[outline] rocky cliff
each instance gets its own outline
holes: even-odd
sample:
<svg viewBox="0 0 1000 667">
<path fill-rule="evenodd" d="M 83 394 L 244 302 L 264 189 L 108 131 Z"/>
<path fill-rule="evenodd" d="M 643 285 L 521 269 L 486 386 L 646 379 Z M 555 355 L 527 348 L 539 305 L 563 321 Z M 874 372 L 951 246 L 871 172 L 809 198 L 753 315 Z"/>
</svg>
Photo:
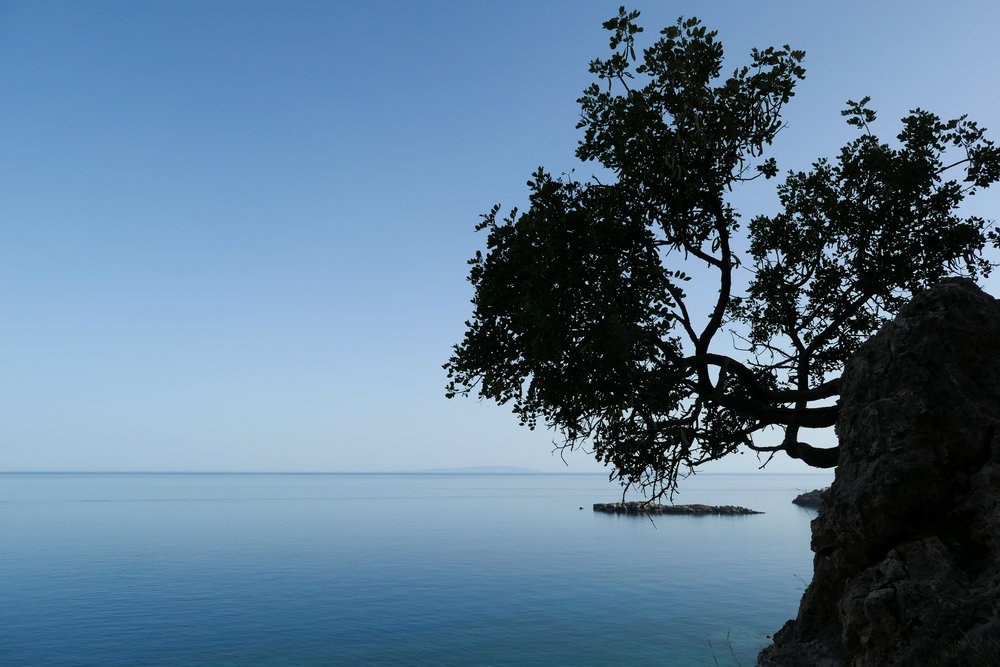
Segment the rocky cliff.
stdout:
<svg viewBox="0 0 1000 667">
<path fill-rule="evenodd" d="M 841 450 L 835 479 L 812 526 L 815 577 L 803 595 L 798 616 L 783 627 L 759 657 L 761 667 L 873 667 L 974 664 L 956 653 L 975 636 L 995 636 L 1000 626 L 1000 303 L 967 280 L 951 279 L 919 295 L 861 349 L 845 369 L 837 430 Z"/>
</svg>

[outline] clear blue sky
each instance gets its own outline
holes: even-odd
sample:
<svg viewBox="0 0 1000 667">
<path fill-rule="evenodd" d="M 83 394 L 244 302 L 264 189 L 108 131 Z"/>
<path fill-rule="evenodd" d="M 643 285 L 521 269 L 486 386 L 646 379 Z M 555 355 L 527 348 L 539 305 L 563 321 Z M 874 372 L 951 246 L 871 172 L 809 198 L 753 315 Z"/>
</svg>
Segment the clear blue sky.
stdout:
<svg viewBox="0 0 1000 667">
<path fill-rule="evenodd" d="M 585 454 L 574 454 L 567 469 L 551 451 L 551 433 L 522 430 L 506 408 L 444 398 L 442 367 L 471 310 L 466 261 L 485 241 L 472 226 L 493 203 L 522 204 L 527 176 L 540 164 L 556 172 L 575 168 L 577 97 L 590 80 L 586 63 L 608 49 L 601 22 L 616 12 L 617 2 L 125 2 L 0 2 L 0 313 L 0 470 L 245 470 L 350 471 L 498 465 L 583 472 L 600 470 Z M 1000 54 L 1000 5 L 994 2 L 907 2 L 638 2 L 649 37 L 681 15 L 697 15 L 719 32 L 732 68 L 743 62 L 750 47 L 787 43 L 807 51 L 807 78 L 789 109 L 776 152 L 781 168 L 804 168 L 853 136 L 838 114 L 846 99 L 872 95 L 882 135 L 895 136 L 898 118 L 917 105 L 949 117 L 966 112 L 1000 136 L 1000 95 L 995 84 Z M 773 182 L 738 196 L 748 215 L 773 206 Z M 1000 197 L 990 192 L 969 210 L 1000 218 Z M 748 456 L 715 469 L 751 470 Z M 802 470 L 796 463 L 776 460 L 773 471 Z"/>
</svg>

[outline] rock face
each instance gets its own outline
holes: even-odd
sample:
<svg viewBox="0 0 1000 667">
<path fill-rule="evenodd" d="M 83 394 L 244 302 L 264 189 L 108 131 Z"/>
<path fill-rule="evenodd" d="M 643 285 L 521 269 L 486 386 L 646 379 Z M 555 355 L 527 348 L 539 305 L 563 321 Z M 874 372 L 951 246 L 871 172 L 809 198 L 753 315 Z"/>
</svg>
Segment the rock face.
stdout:
<svg viewBox="0 0 1000 667">
<path fill-rule="evenodd" d="M 828 490 L 826 489 L 818 489 L 802 493 L 792 500 L 793 503 L 800 506 L 814 508 L 818 508 L 827 494 Z"/>
<path fill-rule="evenodd" d="M 861 349 L 844 371 L 838 431 L 840 450 L 835 480 L 812 526 L 815 577 L 803 595 L 797 619 L 788 622 L 761 653 L 758 665 L 771 667 L 822 666 L 880 667 L 971 663 L 943 661 L 939 656 L 967 636 L 996 632 L 1000 615 L 1000 303 L 966 280 L 951 279 L 919 295 Z"/>
<path fill-rule="evenodd" d="M 638 502 L 598 503 L 593 504 L 593 511 L 616 514 L 661 515 L 736 515 L 759 514 L 763 513 L 743 507 L 727 505 L 723 506 L 713 506 L 700 504 L 680 505 L 666 505 Z"/>
</svg>

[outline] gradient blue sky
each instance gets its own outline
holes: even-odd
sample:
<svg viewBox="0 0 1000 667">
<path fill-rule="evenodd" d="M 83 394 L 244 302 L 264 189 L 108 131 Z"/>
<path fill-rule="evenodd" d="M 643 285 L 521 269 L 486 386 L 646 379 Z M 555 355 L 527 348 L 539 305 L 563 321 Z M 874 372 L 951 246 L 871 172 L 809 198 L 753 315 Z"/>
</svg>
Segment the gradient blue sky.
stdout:
<svg viewBox="0 0 1000 667">
<path fill-rule="evenodd" d="M 552 433 L 524 431 L 505 407 L 443 398 L 443 364 L 470 313 L 466 260 L 485 242 L 472 228 L 493 203 L 523 204 L 526 178 L 538 164 L 558 172 L 575 168 L 577 98 L 590 79 L 587 62 L 606 53 L 607 37 L 599 24 L 616 12 L 618 2 L 129 2 L 0 2 L 0 196 L 3 218 L 0 228 L 0 470 L 140 470 L 357 471 L 496 465 L 585 472 L 602 469 L 583 454 L 570 455 L 568 469 L 551 450 Z M 838 114 L 846 99 L 872 95 L 881 134 L 895 136 L 898 118 L 917 105 L 949 117 L 966 112 L 1000 136 L 1000 97 L 996 85 L 1000 5 L 992 2 L 907 2 L 636 2 L 649 37 L 681 15 L 697 15 L 721 35 L 732 68 L 743 62 L 750 47 L 787 43 L 807 51 L 807 78 L 789 109 L 776 152 L 781 169 L 804 168 L 853 136 Z M 773 182 L 736 194 L 747 215 L 774 209 Z M 996 219 L 1000 197 L 989 192 L 968 209 Z M 712 470 L 753 470 L 753 458 L 745 455 Z M 775 460 L 773 471 L 803 471 L 799 463 Z"/>
</svg>

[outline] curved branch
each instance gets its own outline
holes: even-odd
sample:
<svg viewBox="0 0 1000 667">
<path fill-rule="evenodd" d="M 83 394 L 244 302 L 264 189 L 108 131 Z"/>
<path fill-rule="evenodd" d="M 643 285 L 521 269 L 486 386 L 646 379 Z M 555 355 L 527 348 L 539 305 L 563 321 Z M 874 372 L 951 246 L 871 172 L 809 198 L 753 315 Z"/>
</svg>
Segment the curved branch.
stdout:
<svg viewBox="0 0 1000 667">
<path fill-rule="evenodd" d="M 715 334 L 721 327 L 724 316 L 730 302 L 732 286 L 732 254 L 729 242 L 729 230 L 726 224 L 725 215 L 720 202 L 714 202 L 717 210 L 713 211 L 715 218 L 721 256 L 718 261 L 717 265 L 721 272 L 720 281 L 719 296 L 709 321 L 697 342 L 696 351 L 699 355 L 707 353 L 709 345 Z"/>
<path fill-rule="evenodd" d="M 837 466 L 839 455 L 839 446 L 828 448 L 818 448 L 803 442 L 790 442 L 774 446 L 757 446 L 748 441 L 747 446 L 752 450 L 758 452 L 775 452 L 784 451 L 789 457 L 801 460 L 812 467 L 823 468 L 832 468 Z"/>
<path fill-rule="evenodd" d="M 806 428 L 825 428 L 836 425 L 839 410 L 836 405 L 802 409 L 773 407 L 768 405 L 764 405 L 754 400 L 731 396 L 722 396 L 715 400 L 721 406 L 748 416 L 777 425 L 794 426 L 800 426 Z"/>
<path fill-rule="evenodd" d="M 839 446 L 828 448 L 818 448 L 803 442 L 790 442 L 783 445 L 784 450 L 788 456 L 801 460 L 812 467 L 823 468 L 832 468 L 837 466 L 839 455 Z"/>
<path fill-rule="evenodd" d="M 690 319 L 689 313 L 683 300 L 681 291 L 675 286 L 667 282 L 667 289 L 673 299 L 676 301 L 681 313 L 681 317 L 679 319 L 692 342 L 697 346 L 698 339 Z"/>
<path fill-rule="evenodd" d="M 839 396 L 841 381 L 839 377 L 835 378 L 808 390 L 775 390 L 764 387 L 748 367 L 736 360 L 724 355 L 713 353 L 708 353 L 686 358 L 682 362 L 691 365 L 699 363 L 722 367 L 728 367 L 729 371 L 736 374 L 750 392 L 754 399 L 771 403 L 792 403 L 800 400 L 813 401 Z"/>
</svg>

